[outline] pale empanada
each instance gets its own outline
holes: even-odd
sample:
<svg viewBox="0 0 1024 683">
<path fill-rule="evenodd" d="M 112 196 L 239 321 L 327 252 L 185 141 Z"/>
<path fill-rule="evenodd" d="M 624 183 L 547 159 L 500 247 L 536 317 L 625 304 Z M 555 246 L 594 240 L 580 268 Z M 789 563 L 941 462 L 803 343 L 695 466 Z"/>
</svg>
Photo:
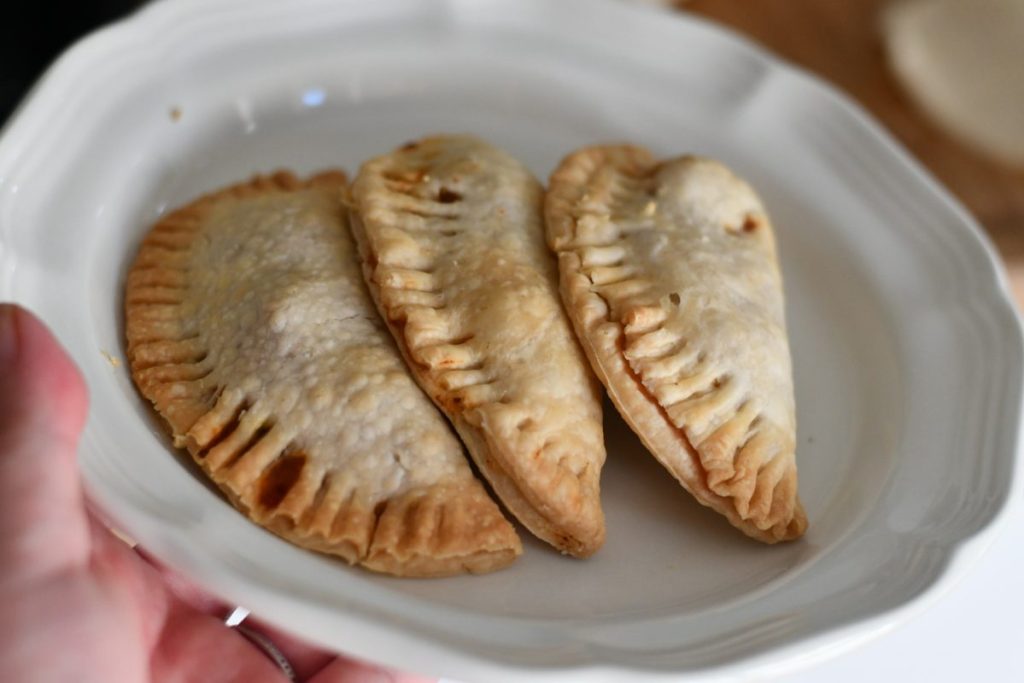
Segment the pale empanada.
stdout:
<svg viewBox="0 0 1024 683">
<path fill-rule="evenodd" d="M 414 576 L 490 571 L 510 563 L 520 551 L 519 538 L 474 475 L 447 423 L 412 380 L 366 292 L 343 212 L 344 175 L 330 172 L 302 182 L 284 172 L 219 191 L 166 216 L 148 233 L 127 279 L 126 328 L 131 371 L 138 387 L 167 421 L 176 445 L 186 447 L 200 466 L 248 517 L 300 546 L 329 553 L 377 571 Z"/>
<path fill-rule="evenodd" d="M 804 532 L 807 520 L 797 496 L 794 398 L 781 283 L 772 230 L 762 204 L 751 188 L 716 161 L 689 157 L 658 163 L 644 149 L 628 146 L 583 148 L 566 158 L 552 176 L 545 208 L 549 245 L 558 253 L 562 296 L 587 355 L 620 412 L 658 460 L 703 504 L 711 507 L 748 535 L 767 543 L 796 538 Z"/>
<path fill-rule="evenodd" d="M 352 221 L 369 288 L 419 383 L 451 419 L 482 473 L 511 512 L 536 535 L 566 553 L 586 557 L 602 545 L 605 532 L 599 497 L 599 474 L 605 458 L 598 388 L 558 299 L 556 266 L 544 243 L 541 186 L 525 167 L 502 151 L 470 136 L 441 136 L 424 139 L 364 164 L 352 188 L 357 216 Z"/>
</svg>

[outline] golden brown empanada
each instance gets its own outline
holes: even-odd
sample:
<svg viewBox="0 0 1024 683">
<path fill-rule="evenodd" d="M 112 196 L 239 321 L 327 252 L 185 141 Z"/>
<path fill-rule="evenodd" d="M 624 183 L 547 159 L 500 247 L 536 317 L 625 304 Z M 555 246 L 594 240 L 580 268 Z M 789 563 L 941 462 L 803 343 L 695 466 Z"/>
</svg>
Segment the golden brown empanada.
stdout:
<svg viewBox="0 0 1024 683">
<path fill-rule="evenodd" d="M 794 399 L 781 284 L 771 226 L 759 199 L 748 185 L 715 160 L 688 157 L 657 163 L 645 149 L 629 146 L 583 148 L 567 157 L 552 176 L 545 206 L 548 243 L 558 253 L 562 296 L 587 355 L 620 412 L 658 460 L 702 503 L 721 513 L 746 534 L 768 543 L 800 537 L 808 524 L 797 494 Z"/>
<path fill-rule="evenodd" d="M 278 173 L 208 195 L 162 218 L 146 237 L 126 282 L 126 327 L 131 370 L 138 387 L 167 421 L 176 445 L 186 447 L 200 466 L 249 518 L 300 546 L 329 553 L 374 570 L 398 575 L 425 576 L 491 571 L 510 563 L 521 551 L 518 536 L 474 476 L 446 422 L 413 381 L 366 293 L 341 203 L 346 184 L 342 173 L 326 173 L 302 183 L 289 173 Z"/>
<path fill-rule="evenodd" d="M 558 299 L 556 266 L 545 246 L 541 213 L 542 187 L 526 168 L 502 151 L 469 136 L 438 136 L 424 139 L 364 164 L 352 188 L 357 216 L 352 222 L 369 288 L 419 383 L 450 418 L 482 473 L 508 508 L 531 532 L 563 551 L 578 556 L 588 556 L 603 544 L 605 529 L 599 497 L 599 474 L 605 458 L 599 390 Z"/>
</svg>

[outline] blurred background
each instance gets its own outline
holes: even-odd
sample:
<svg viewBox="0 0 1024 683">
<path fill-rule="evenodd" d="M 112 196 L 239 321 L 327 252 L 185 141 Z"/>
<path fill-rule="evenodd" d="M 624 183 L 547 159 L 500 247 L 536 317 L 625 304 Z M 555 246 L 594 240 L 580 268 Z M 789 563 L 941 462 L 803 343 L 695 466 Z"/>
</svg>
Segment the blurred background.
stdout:
<svg viewBox="0 0 1024 683">
<path fill-rule="evenodd" d="M 5 121 L 20 100 L 49 63 L 73 42 L 87 32 L 127 14 L 142 4 L 139 0 L 57 0 L 50 2 L 16 3 L 17 10 L 6 16 L 0 30 L 0 121 Z"/>
<path fill-rule="evenodd" d="M 822 76 L 863 104 L 968 207 L 990 234 L 1005 259 L 1018 302 L 1024 302 L 1024 0 L 630 0 L 639 3 L 664 6 L 670 12 L 688 12 L 734 28 L 784 58 Z M 60 0 L 44 3 L 27 3 L 17 11 L 17 19 L 4 21 L 0 75 L 0 121 L 4 121 L 49 62 L 78 37 L 139 7 L 140 0 Z"/>
<path fill-rule="evenodd" d="M 738 30 L 780 56 L 822 76 L 862 104 L 921 161 L 982 223 L 1004 257 L 1019 306 L 1024 302 L 1024 0 L 693 0 L 675 5 Z"/>
</svg>

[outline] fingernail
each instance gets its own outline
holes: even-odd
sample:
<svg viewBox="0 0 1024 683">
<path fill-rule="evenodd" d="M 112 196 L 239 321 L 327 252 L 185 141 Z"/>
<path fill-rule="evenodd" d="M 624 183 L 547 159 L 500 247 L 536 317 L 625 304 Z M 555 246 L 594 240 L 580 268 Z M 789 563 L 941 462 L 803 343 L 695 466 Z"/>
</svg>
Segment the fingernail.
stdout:
<svg viewBox="0 0 1024 683">
<path fill-rule="evenodd" d="M 12 304 L 0 304 L 0 366 L 5 366 L 11 364 L 18 354 L 18 334 L 16 317 L 18 309 Z"/>
</svg>

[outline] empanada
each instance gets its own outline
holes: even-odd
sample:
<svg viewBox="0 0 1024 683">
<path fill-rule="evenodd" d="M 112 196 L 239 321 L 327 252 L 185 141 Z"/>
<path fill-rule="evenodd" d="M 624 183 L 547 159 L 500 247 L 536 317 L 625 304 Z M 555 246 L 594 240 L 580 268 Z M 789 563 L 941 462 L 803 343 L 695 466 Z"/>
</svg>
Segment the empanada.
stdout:
<svg viewBox="0 0 1024 683">
<path fill-rule="evenodd" d="M 125 306 L 129 361 L 136 384 L 166 420 L 176 445 L 186 447 L 203 470 L 254 521 L 302 547 L 333 554 L 376 571 L 412 576 L 492 571 L 509 563 L 522 551 L 515 531 L 475 477 L 447 423 L 413 381 L 364 288 L 342 204 L 345 182 L 342 173 L 321 174 L 303 183 L 283 171 L 208 195 L 162 218 L 146 237 L 127 279 Z"/>
<path fill-rule="evenodd" d="M 365 163 L 352 187 L 356 216 L 352 222 L 369 288 L 419 383 L 450 418 L 484 476 L 511 512 L 532 532 L 564 552 L 588 556 L 603 544 L 605 529 L 599 497 L 599 476 L 605 458 L 599 390 L 558 299 L 556 264 L 545 246 L 542 222 L 542 187 L 526 168 L 502 151 L 469 136 L 434 136 Z"/>
<path fill-rule="evenodd" d="M 657 163 L 645 149 L 629 146 L 583 148 L 567 157 L 552 175 L 545 207 L 548 243 L 559 256 L 561 294 L 587 355 L 619 411 L 657 459 L 702 503 L 721 513 L 746 534 L 768 543 L 800 537 L 808 524 L 797 494 L 794 397 L 781 282 L 772 230 L 764 208 L 753 190 L 717 161 L 688 157 Z"/>
</svg>

